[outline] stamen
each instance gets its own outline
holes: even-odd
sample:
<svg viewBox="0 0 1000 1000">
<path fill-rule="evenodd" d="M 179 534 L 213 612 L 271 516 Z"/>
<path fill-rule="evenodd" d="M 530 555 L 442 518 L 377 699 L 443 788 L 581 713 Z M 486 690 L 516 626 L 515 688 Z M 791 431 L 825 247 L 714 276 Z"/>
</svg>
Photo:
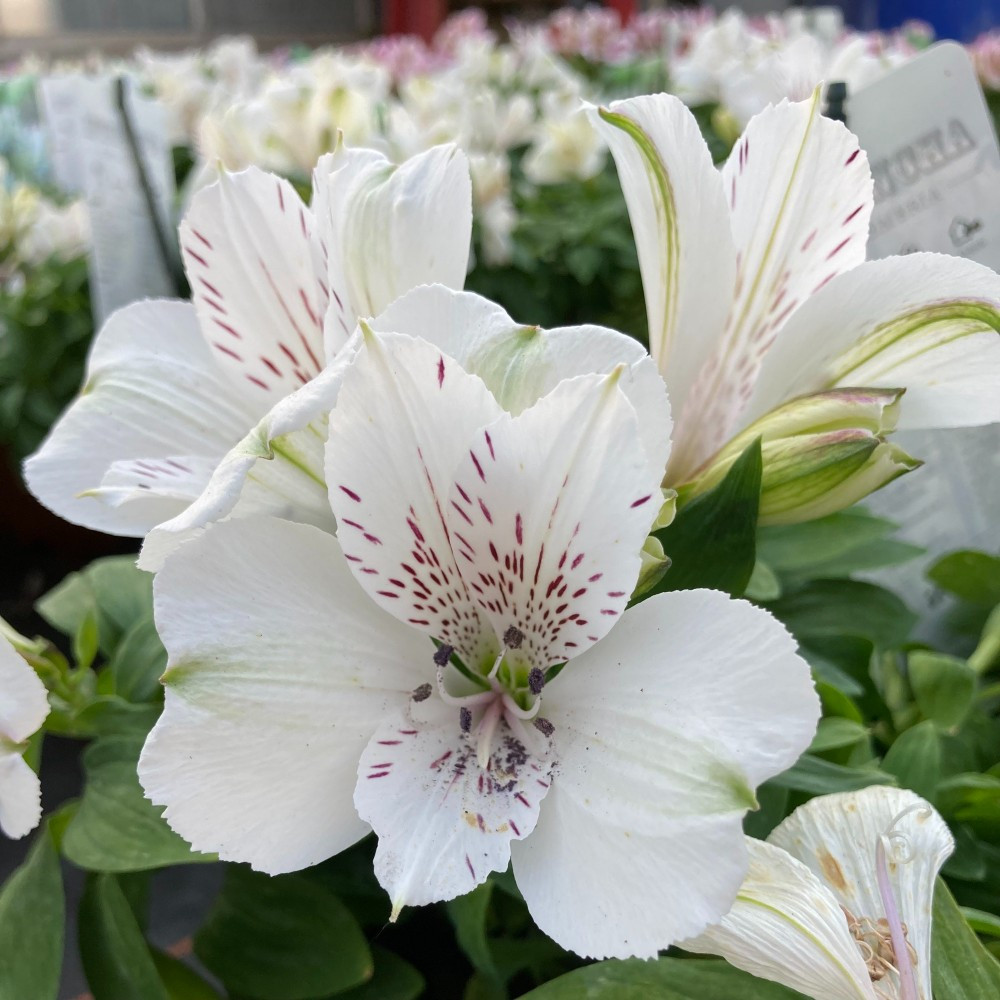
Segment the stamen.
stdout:
<svg viewBox="0 0 1000 1000">
<path fill-rule="evenodd" d="M 436 678 L 439 695 L 446 704 L 457 706 L 465 706 L 474 707 L 495 699 L 496 695 L 493 690 L 484 691 L 462 696 L 456 696 L 449 693 L 446 688 L 444 680 L 443 669 L 439 664 L 436 674 Z"/>
<path fill-rule="evenodd" d="M 413 702 L 422 702 L 426 700 L 431 696 L 433 689 L 431 683 L 424 683 L 415 689 L 412 693 L 411 697 Z"/>
<path fill-rule="evenodd" d="M 442 668 L 448 664 L 454 652 L 454 647 L 443 643 L 434 653 L 433 660 L 437 666 Z"/>
<path fill-rule="evenodd" d="M 528 677 L 528 687 L 532 694 L 536 695 L 540 694 L 545 684 L 545 676 L 543 671 L 537 667 L 533 667 L 530 671 Z"/>
<path fill-rule="evenodd" d="M 545 737 L 551 737 L 554 732 L 555 726 L 546 718 L 542 717 L 538 717 L 532 721 L 534 725 Z"/>
<path fill-rule="evenodd" d="M 464 706 L 460 708 L 459 718 L 461 731 L 467 733 L 471 731 L 472 717 L 472 713 L 470 708 Z"/>
<path fill-rule="evenodd" d="M 528 709 L 523 709 L 517 704 L 509 693 L 503 691 L 502 698 L 505 715 L 521 719 L 528 720 L 533 719 L 538 713 L 540 706 L 540 700 L 536 700 L 534 704 Z"/>
<path fill-rule="evenodd" d="M 520 648 L 524 639 L 524 635 L 522 631 L 512 624 L 505 632 L 503 636 L 503 641 L 506 646 L 511 649 L 516 649 Z"/>
</svg>

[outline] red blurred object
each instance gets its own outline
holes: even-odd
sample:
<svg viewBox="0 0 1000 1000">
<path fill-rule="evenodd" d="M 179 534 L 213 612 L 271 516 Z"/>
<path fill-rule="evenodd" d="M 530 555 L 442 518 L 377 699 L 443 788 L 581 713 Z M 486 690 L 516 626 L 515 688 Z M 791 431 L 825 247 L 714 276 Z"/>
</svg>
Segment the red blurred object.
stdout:
<svg viewBox="0 0 1000 1000">
<path fill-rule="evenodd" d="M 384 0 L 383 29 L 385 34 L 415 34 L 430 42 L 434 34 L 449 12 L 447 0 Z"/>
<path fill-rule="evenodd" d="M 411 34 L 418 35 L 429 43 L 438 28 L 450 13 L 448 0 L 384 0 L 383 12 L 383 31 L 385 35 L 402 34 Z M 636 12 L 637 0 L 605 0 L 605 6 L 615 10 L 619 13 L 623 24 L 627 24 Z"/>
</svg>

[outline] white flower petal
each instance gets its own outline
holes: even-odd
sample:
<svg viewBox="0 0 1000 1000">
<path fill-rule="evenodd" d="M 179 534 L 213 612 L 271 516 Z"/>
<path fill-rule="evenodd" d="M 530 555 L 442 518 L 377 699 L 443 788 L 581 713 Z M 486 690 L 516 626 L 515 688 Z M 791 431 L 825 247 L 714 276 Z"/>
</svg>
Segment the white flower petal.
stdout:
<svg viewBox="0 0 1000 1000">
<path fill-rule="evenodd" d="M 36 827 L 41 817 L 41 793 L 39 779 L 22 757 L 22 748 L 10 747 L 0 738 L 0 829 L 8 838 L 19 839 Z"/>
<path fill-rule="evenodd" d="M 880 386 L 907 389 L 900 409 L 900 429 L 970 426 L 1000 421 L 1000 275 L 971 260 L 937 254 L 921 253 L 869 262 L 831 281 L 792 316 L 762 365 L 759 380 L 744 419 L 753 419 L 789 397 L 833 386 Z"/>
<path fill-rule="evenodd" d="M 177 514 L 188 502 L 153 488 L 118 508 L 101 502 L 92 495 L 114 462 L 161 460 L 183 455 L 218 461 L 261 415 L 219 368 L 200 331 L 193 308 L 187 302 L 147 301 L 127 306 L 110 317 L 95 339 L 80 395 L 58 421 L 39 450 L 25 463 L 25 476 L 30 490 L 44 505 L 71 522 L 118 535 L 142 535 L 159 522 Z"/>
<path fill-rule="evenodd" d="M 427 340 L 458 361 L 469 372 L 481 377 L 502 407 L 515 416 L 555 388 L 563 380 L 590 373 L 607 374 L 623 363 L 629 367 L 618 383 L 639 417 L 639 434 L 651 462 L 663 468 L 669 455 L 671 426 L 670 410 L 662 379 L 647 352 L 634 339 L 604 327 L 585 325 L 548 330 L 516 323 L 501 307 L 471 292 L 457 292 L 439 285 L 416 288 L 404 295 L 373 320 L 370 326 L 377 331 L 403 333 Z"/>
<path fill-rule="evenodd" d="M 780 848 L 748 838 L 750 868 L 733 907 L 720 923 L 681 945 L 689 951 L 719 955 L 731 964 L 758 977 L 780 983 L 815 1000 L 878 1000 L 857 943 L 849 932 L 845 915 L 835 897 L 807 867 Z"/>
<path fill-rule="evenodd" d="M 791 765 L 811 742 L 820 708 L 806 663 L 796 654 L 793 638 L 768 613 L 714 591 L 684 591 L 656 596 L 629 610 L 603 641 L 568 665 L 542 693 L 542 714 L 552 723 L 556 761 L 552 791 L 533 839 L 512 852 L 519 886 L 538 925 L 563 945 L 590 956 L 651 956 L 674 941 L 697 934 L 728 911 L 747 868 L 740 818 L 754 803 L 753 788 Z M 553 807 L 563 812 L 560 821 L 549 817 Z"/>
<path fill-rule="evenodd" d="M 156 624 L 169 654 L 164 712 L 147 740 L 139 764 L 139 776 L 149 798 L 166 807 L 166 821 L 196 848 L 273 873 L 303 868 L 343 850 L 367 832 L 352 806 L 358 758 L 386 714 L 405 703 L 411 690 L 433 676 L 433 646 L 379 610 L 355 584 L 333 537 L 312 527 L 269 518 L 247 518 L 216 525 L 169 558 L 155 581 Z"/>
<path fill-rule="evenodd" d="M 314 211 L 329 254 L 329 277 L 332 299 L 325 326 L 328 351 L 338 350 L 353 330 L 357 318 L 374 316 L 411 287 L 437 282 L 459 289 L 464 284 L 471 244 L 472 211 L 470 174 L 467 158 L 453 143 L 428 149 L 396 166 L 374 150 L 339 148 L 321 159 L 314 172 Z"/>
<path fill-rule="evenodd" d="M 15 744 L 24 742 L 41 727 L 49 711 L 46 688 L 32 667 L 16 651 L 7 639 L 0 637 L 0 735 L 0 739 Z"/>
<path fill-rule="evenodd" d="M 526 747 L 501 722 L 486 770 L 478 766 L 475 734 L 461 731 L 458 710 L 434 697 L 385 719 L 360 758 L 355 804 L 360 816 L 372 825 L 379 838 L 374 873 L 391 897 L 394 917 L 403 905 L 420 905 L 450 899 L 474 889 L 492 871 L 505 871 L 509 862 L 511 840 L 525 838 L 535 829 L 540 803 L 548 789 L 549 753 L 539 733 L 536 747 Z"/>
<path fill-rule="evenodd" d="M 857 917 L 878 921 L 886 916 L 876 878 L 876 848 L 880 837 L 893 833 L 899 834 L 900 857 L 889 852 L 889 874 L 900 915 L 907 928 L 907 937 L 916 954 L 915 970 L 922 1000 L 930 1000 L 931 921 L 934 885 L 939 869 L 954 849 L 954 841 L 945 823 L 931 805 L 911 791 L 881 786 L 814 798 L 798 809 L 772 832 L 767 841 L 789 852 L 826 884 L 841 905 Z"/>
<path fill-rule="evenodd" d="M 194 303 L 204 332 L 218 360 L 253 398 L 261 398 L 264 408 L 299 387 L 321 370 L 324 359 L 322 328 L 328 300 L 325 260 L 312 214 L 286 180 L 252 167 L 237 174 L 220 173 L 218 181 L 196 194 L 180 227 L 180 245 Z"/>
<path fill-rule="evenodd" d="M 635 238 L 647 307 L 650 351 L 666 381 L 675 413 L 680 409 L 698 373 L 719 342 L 733 295 L 737 256 L 730 233 L 729 211 L 720 181 L 695 118 L 680 100 L 668 94 L 660 94 L 614 102 L 609 109 L 598 110 L 596 119 L 615 159 Z"/>
<path fill-rule="evenodd" d="M 478 431 L 502 412 L 484 384 L 439 350 L 422 340 L 394 334 L 368 334 L 357 359 L 346 374 L 330 421 L 326 477 L 341 544 L 359 582 L 374 600 L 397 618 L 453 646 L 474 670 L 497 654 L 494 637 L 470 598 L 455 561 L 445 513 L 454 472 Z"/>
<path fill-rule="evenodd" d="M 41 727 L 49 711 L 46 689 L 34 670 L 16 651 L 7 639 L 0 637 L 0 828 L 6 836 L 16 839 L 24 836 L 37 825 L 41 815 L 40 783 L 37 776 L 23 759 L 24 742 Z"/>
<path fill-rule="evenodd" d="M 819 115 L 819 89 L 811 101 L 773 106 L 753 119 L 723 169 L 723 184 L 732 210 L 732 232 L 739 260 L 735 294 L 725 333 L 714 361 L 701 371 L 686 403 L 678 418 L 680 430 L 671 468 L 691 471 L 731 435 L 752 392 L 761 362 L 788 318 L 820 288 L 838 274 L 864 262 L 869 219 L 873 203 L 871 172 L 856 139 L 843 125 Z"/>
<path fill-rule="evenodd" d="M 113 507 L 145 498 L 150 490 L 155 490 L 158 498 L 178 500 L 189 503 L 197 498 L 215 470 L 217 458 L 198 455 L 177 455 L 164 458 L 121 460 L 112 462 L 97 488 L 87 491 L 87 495 Z"/>
<path fill-rule="evenodd" d="M 353 350 L 345 350 L 314 379 L 279 403 L 219 462 L 196 500 L 180 514 L 154 528 L 144 539 L 138 566 L 151 572 L 158 571 L 169 554 L 217 520 L 266 514 L 316 526 L 333 533 L 336 527 L 327 492 L 324 469 L 328 414 L 335 403 L 342 377 L 353 356 Z"/>
<path fill-rule="evenodd" d="M 639 573 L 642 547 L 662 504 L 662 468 L 650 464 L 640 441 L 635 411 L 618 385 L 622 372 L 569 379 L 515 418 L 506 414 L 476 433 L 457 466 L 445 516 L 460 570 L 476 603 L 500 637 L 513 625 L 523 634 L 523 653 L 531 667 L 545 668 L 575 656 L 607 634 L 627 605 Z"/>
</svg>

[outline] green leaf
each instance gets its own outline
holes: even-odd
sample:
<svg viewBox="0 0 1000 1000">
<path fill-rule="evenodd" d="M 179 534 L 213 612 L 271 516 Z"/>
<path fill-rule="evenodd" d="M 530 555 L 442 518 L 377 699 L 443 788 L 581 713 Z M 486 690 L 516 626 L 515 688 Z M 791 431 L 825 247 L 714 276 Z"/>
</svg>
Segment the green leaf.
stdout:
<svg viewBox="0 0 1000 1000">
<path fill-rule="evenodd" d="M 768 605 L 769 610 L 785 623 L 799 640 L 837 638 L 849 636 L 864 638 L 882 647 L 895 647 L 905 642 L 917 618 L 896 595 L 874 584 L 850 580 L 822 580 L 812 582 Z M 822 643 L 809 643 L 821 649 Z"/>
<path fill-rule="evenodd" d="M 167 655 L 150 616 L 139 620 L 123 635 L 110 660 L 109 667 L 114 678 L 116 693 L 130 702 L 140 702 L 149 701 L 159 697 L 162 691 L 159 679 L 165 669 Z"/>
<path fill-rule="evenodd" d="M 979 822 L 993 825 L 994 830 L 1000 828 L 1000 777 L 989 774 L 968 773 L 950 777 L 942 781 L 938 789 L 939 801 L 939 808 L 950 817 L 965 822 Z"/>
<path fill-rule="evenodd" d="M 874 767 L 852 768 L 834 763 L 807 753 L 803 755 L 793 767 L 769 781 L 769 785 L 805 792 L 816 795 L 855 790 L 875 784 L 896 784 L 893 776 Z"/>
<path fill-rule="evenodd" d="M 36 603 L 36 609 L 46 622 L 66 635 L 75 636 L 88 614 L 95 615 L 98 631 L 98 644 L 101 652 L 110 656 L 126 631 L 139 621 L 152 615 L 152 576 L 136 568 L 134 555 L 100 558 L 80 572 L 71 574 Z"/>
<path fill-rule="evenodd" d="M 578 969 L 549 982 L 523 996 L 521 1000 L 801 1000 L 801 994 L 774 983 L 759 979 L 736 969 L 719 960 L 661 958 L 655 961 L 644 961 L 639 959 L 604 961 Z"/>
<path fill-rule="evenodd" d="M 760 440 L 751 444 L 735 462 L 724 478 L 716 487 L 681 507 L 671 525 L 656 534 L 672 562 L 670 568 L 654 592 L 707 587 L 741 597 L 751 579 L 756 561 L 756 535 L 762 471 Z"/>
<path fill-rule="evenodd" d="M 933 912 L 933 933 L 931 970 L 933 993 L 938 1000 L 980 1000 L 1000 996 L 1000 963 L 987 952 L 967 923 L 943 880 L 939 878 L 936 883 Z"/>
<path fill-rule="evenodd" d="M 57 1000 L 63 953 L 64 925 L 64 901 L 59 858 L 47 824 L 40 828 L 28 857 L 0 889 L 0 997 L 4 1000 Z"/>
<path fill-rule="evenodd" d="M 990 606 L 1000 603 L 1000 557 L 973 550 L 961 550 L 942 557 L 927 570 L 927 577 L 939 587 L 969 602 Z"/>
<path fill-rule="evenodd" d="M 413 966 L 390 951 L 376 946 L 371 949 L 374 959 L 374 975 L 366 984 L 336 994 L 337 1000 L 414 1000 L 424 992 L 425 982 L 421 973 Z"/>
<path fill-rule="evenodd" d="M 960 907 L 962 915 L 969 925 L 976 933 L 993 937 L 1000 938 L 1000 917 L 995 914 L 972 908 Z"/>
<path fill-rule="evenodd" d="M 803 575 L 817 577 L 829 575 L 823 571 L 833 565 L 842 567 L 850 562 L 850 558 L 871 547 L 873 543 L 885 538 L 896 530 L 896 525 L 891 521 L 873 516 L 861 508 L 853 508 L 802 524 L 761 526 L 758 532 L 758 553 L 778 574 Z"/>
<path fill-rule="evenodd" d="M 813 754 L 840 748 L 852 746 L 866 737 L 869 730 L 863 725 L 853 719 L 838 717 L 828 717 L 820 720 L 816 734 L 809 748 L 809 752 Z"/>
<path fill-rule="evenodd" d="M 204 965 L 221 980 L 231 992 L 263 1000 L 304 1000 L 336 994 L 368 982 L 373 976 L 373 958 L 361 930 L 348 910 L 333 894 L 301 875 L 270 876 L 235 864 L 227 868 L 225 884 L 206 921 L 194 937 L 195 952 Z"/>
<path fill-rule="evenodd" d="M 92 665 L 96 657 L 98 649 L 98 628 L 96 614 L 93 610 L 88 610 L 76 631 L 73 641 L 73 657 L 78 666 L 85 669 Z"/>
<path fill-rule="evenodd" d="M 977 687 L 977 673 L 964 661 L 944 654 L 922 650 L 914 650 L 908 654 L 907 663 L 909 680 L 915 698 L 922 715 L 944 729 L 953 729 L 959 726 L 971 707 Z"/>
<path fill-rule="evenodd" d="M 782 592 L 781 582 L 769 565 L 758 556 L 751 577 L 745 589 L 745 596 L 751 600 L 760 601 L 770 601 L 779 598 Z"/>
<path fill-rule="evenodd" d="M 490 948 L 486 933 L 486 920 L 494 886 L 490 880 L 468 893 L 445 903 L 447 913 L 455 928 L 457 942 L 473 967 L 489 981 L 499 984 L 500 978 Z"/>
<path fill-rule="evenodd" d="M 942 750 L 939 732 L 933 722 L 925 721 L 905 731 L 895 740 L 883 759 L 882 769 L 896 776 L 901 787 L 908 788 L 932 802 L 936 800 L 936 791 L 942 776 Z"/>
<path fill-rule="evenodd" d="M 169 1000 L 222 1000 L 220 994 L 200 976 L 182 962 L 170 955 L 156 949 L 151 949 L 152 957 L 158 974 L 166 990 Z"/>
<path fill-rule="evenodd" d="M 215 860 L 212 856 L 193 852 L 184 840 L 170 829 L 162 819 L 162 808 L 156 807 L 145 798 L 136 773 L 137 760 L 143 743 L 141 736 L 126 735 L 101 738 L 90 745 L 83 755 L 86 782 L 78 810 L 66 829 L 62 850 L 68 859 L 79 866 L 93 871 L 116 872 L 140 871 L 174 864 Z"/>
<path fill-rule="evenodd" d="M 80 954 L 87 980 L 95 1000 L 170 1000 L 158 973 L 151 953 L 125 896 L 113 875 L 97 874 L 89 877 L 80 906 L 79 921 Z"/>
</svg>

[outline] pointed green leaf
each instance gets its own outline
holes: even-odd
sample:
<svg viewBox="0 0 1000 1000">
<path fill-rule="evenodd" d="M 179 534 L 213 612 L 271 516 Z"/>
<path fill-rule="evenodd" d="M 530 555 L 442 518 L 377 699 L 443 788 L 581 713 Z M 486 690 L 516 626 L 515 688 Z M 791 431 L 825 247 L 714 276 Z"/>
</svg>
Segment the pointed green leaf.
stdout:
<svg viewBox="0 0 1000 1000">
<path fill-rule="evenodd" d="M 967 923 L 944 882 L 939 877 L 935 890 L 933 914 L 933 946 L 931 970 L 934 996 L 940 1000 L 979 1000 L 1000 996 L 1000 964 L 983 946 Z"/>
</svg>

